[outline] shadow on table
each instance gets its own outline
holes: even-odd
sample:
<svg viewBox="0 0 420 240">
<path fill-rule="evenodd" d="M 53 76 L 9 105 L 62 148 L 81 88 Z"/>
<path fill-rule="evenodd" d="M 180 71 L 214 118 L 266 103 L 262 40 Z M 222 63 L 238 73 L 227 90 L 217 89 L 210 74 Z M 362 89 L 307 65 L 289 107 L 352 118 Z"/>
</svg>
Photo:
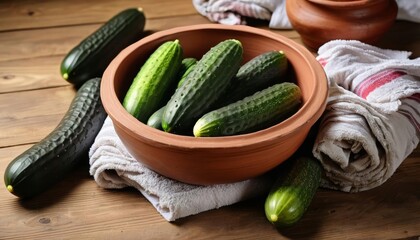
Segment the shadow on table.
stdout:
<svg viewBox="0 0 420 240">
<path fill-rule="evenodd" d="M 88 160 L 86 160 L 78 166 L 72 171 L 65 176 L 58 182 L 45 191 L 33 197 L 26 199 L 18 199 L 20 205 L 24 208 L 30 210 L 47 208 L 59 203 L 70 196 L 83 182 L 92 180 L 92 178 L 89 174 L 89 169 Z"/>
</svg>

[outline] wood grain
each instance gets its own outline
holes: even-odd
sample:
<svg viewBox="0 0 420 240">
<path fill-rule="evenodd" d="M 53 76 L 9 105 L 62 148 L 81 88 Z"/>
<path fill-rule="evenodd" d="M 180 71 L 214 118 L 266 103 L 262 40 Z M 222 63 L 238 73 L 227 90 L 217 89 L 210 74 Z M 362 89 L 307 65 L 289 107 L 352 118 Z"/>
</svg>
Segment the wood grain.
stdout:
<svg viewBox="0 0 420 240">
<path fill-rule="evenodd" d="M 55 128 L 69 107 L 71 101 L 75 95 L 75 91 L 72 86 L 64 86 L 66 87 L 44 89 L 31 91 L 19 92 L 0 94 L 0 111 L 2 115 L 0 118 L 0 147 L 4 147 L 24 144 L 37 142 L 46 136 Z"/>
<path fill-rule="evenodd" d="M 37 64 L 33 65 L 34 59 L 32 58 L 27 58 L 8 61 L 0 63 L 0 93 L 11 93 L 20 91 L 42 89 L 69 85 L 68 82 L 61 78 L 59 68 L 63 56 L 59 55 L 59 56 L 38 57 L 36 60 Z"/>
<path fill-rule="evenodd" d="M 53 87 L 69 85 L 61 77 L 59 71 L 60 64 L 65 55 L 76 45 L 86 37 L 100 27 L 102 24 L 90 24 L 88 25 L 83 25 L 64 27 L 56 27 L 41 29 L 21 30 L 10 32 L 0 32 L 0 41 L 3 47 L 0 50 L 0 93 L 4 93 L 16 91 L 31 90 L 35 87 L 39 89 Z M 205 18 L 198 15 L 189 15 L 191 16 L 173 17 L 154 19 L 146 22 L 144 37 L 154 32 L 180 26 L 185 26 L 192 22 L 195 24 L 204 24 L 210 22 Z M 301 44 L 299 36 L 295 31 L 274 31 L 274 32 L 292 39 Z M 30 64 L 36 60 L 37 65 Z"/>
<path fill-rule="evenodd" d="M 191 2 L 184 0 L 171 1 L 159 0 L 143 0 L 139 1 L 125 0 L 114 1 L 112 0 L 93 0 L 89 1 L 81 0 L 74 0 L 70 3 L 65 1 L 46 0 L 42 1 L 22 0 L 14 1 L 0 1 L 0 31 L 7 31 L 23 29 L 27 29 L 89 24 L 96 23 L 103 23 L 122 10 L 128 8 L 142 8 L 146 14 L 147 19 L 163 18 L 177 16 L 196 14 L 196 11 Z"/>
<path fill-rule="evenodd" d="M 233 205 L 182 219 L 174 223 L 167 223 L 140 194 L 132 189 L 114 190 L 100 189 L 88 173 L 87 165 L 82 165 L 72 174 L 44 194 L 30 200 L 21 201 L 7 192 L 4 187 L 0 189 L 0 204 L 2 219 L 0 236 L 4 239 L 38 239 L 42 238 L 53 239 L 128 239 L 136 238 L 145 239 L 237 239 L 238 235 L 250 239 L 340 239 L 344 236 L 348 239 L 389 239 L 406 238 L 419 234 L 420 222 L 420 194 L 417 188 L 418 182 L 415 175 L 420 164 L 418 160 L 411 159 L 403 164 L 389 181 L 373 190 L 355 194 L 351 194 L 321 189 L 317 193 L 308 211 L 299 223 L 290 228 L 278 231 L 266 221 L 263 210 L 264 196 Z M 5 163 L 31 145 L 0 149 L 0 171 L 4 171 Z"/>
</svg>

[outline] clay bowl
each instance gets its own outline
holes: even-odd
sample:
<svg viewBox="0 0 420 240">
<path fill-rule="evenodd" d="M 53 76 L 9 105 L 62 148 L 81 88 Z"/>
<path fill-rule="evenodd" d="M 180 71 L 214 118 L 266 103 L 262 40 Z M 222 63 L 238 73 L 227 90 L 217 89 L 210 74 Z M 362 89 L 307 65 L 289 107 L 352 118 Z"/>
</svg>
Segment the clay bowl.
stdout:
<svg viewBox="0 0 420 240">
<path fill-rule="evenodd" d="M 144 38 L 128 47 L 117 56 L 108 67 L 103 76 L 101 86 L 101 97 L 104 107 L 114 124 L 116 132 L 128 150 L 134 158 L 151 169 L 164 176 L 186 183 L 201 185 L 217 184 L 234 182 L 256 177 L 274 168 L 291 156 L 299 147 L 307 136 L 309 130 L 321 115 L 325 108 L 328 89 L 326 78 L 322 68 L 311 53 L 303 47 L 291 40 L 268 31 L 246 26 L 228 26 L 217 24 L 206 24 L 175 28 L 158 32 Z M 216 137 L 198 138 L 167 133 L 150 127 L 142 123 L 125 111 L 121 102 L 127 90 L 139 68 L 154 49 L 164 42 L 170 40 L 179 39 L 184 51 L 184 57 L 191 56 L 199 59 L 208 49 L 221 41 L 230 38 L 235 38 L 242 42 L 244 50 L 244 61 L 249 60 L 253 57 L 265 51 L 274 50 L 283 50 L 288 57 L 290 64 L 290 69 L 297 84 L 301 87 L 303 98 L 303 105 L 298 112 L 286 120 L 274 126 L 254 133 L 225 137 Z"/>
<path fill-rule="evenodd" d="M 396 18 L 398 10 L 397 4 L 395 0 L 295 0 L 286 2 L 286 9 L 288 17 L 293 27 L 300 35 L 304 44 L 309 47 L 316 50 L 323 44 L 334 39 L 357 40 L 370 44 L 375 44 L 392 26 Z"/>
</svg>

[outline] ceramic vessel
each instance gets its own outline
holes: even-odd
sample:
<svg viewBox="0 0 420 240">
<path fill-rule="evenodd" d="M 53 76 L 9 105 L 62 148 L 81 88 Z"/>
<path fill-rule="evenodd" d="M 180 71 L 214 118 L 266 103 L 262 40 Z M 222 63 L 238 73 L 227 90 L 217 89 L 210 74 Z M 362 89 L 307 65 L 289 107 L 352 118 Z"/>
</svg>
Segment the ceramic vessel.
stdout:
<svg viewBox="0 0 420 240">
<path fill-rule="evenodd" d="M 287 0 L 286 5 L 287 14 L 293 27 L 301 36 L 303 43 L 307 46 L 316 50 L 323 44 L 334 39 L 358 40 L 370 44 L 374 44 L 392 25 L 396 19 L 398 8 L 395 0 Z"/>
<path fill-rule="evenodd" d="M 311 53 L 307 49 L 291 40 L 271 32 L 246 26 L 229 26 L 217 24 L 203 24 L 171 29 L 155 33 L 138 41 L 121 52 L 108 67 L 103 76 L 101 86 L 101 98 L 106 111 L 113 121 L 117 134 L 133 157 L 153 170 L 167 177 L 186 183 L 203 185 L 234 182 L 252 178 L 264 173 L 275 167 L 291 156 L 303 142 L 312 126 L 322 114 L 325 108 L 328 91 L 326 77 L 322 68 Z M 142 123 L 132 116 L 123 108 L 121 101 L 139 68 L 150 54 L 161 44 L 165 41 L 178 39 L 183 47 L 184 57 L 194 57 L 199 58 L 213 46 L 223 40 L 233 38 L 242 42 L 244 50 L 244 62 L 266 51 L 273 50 L 283 50 L 287 56 L 290 63 L 290 70 L 294 80 L 301 87 L 303 98 L 303 105 L 298 112 L 286 120 L 274 126 L 254 133 L 225 137 L 216 137 L 198 138 L 167 133 L 150 127 Z"/>
</svg>

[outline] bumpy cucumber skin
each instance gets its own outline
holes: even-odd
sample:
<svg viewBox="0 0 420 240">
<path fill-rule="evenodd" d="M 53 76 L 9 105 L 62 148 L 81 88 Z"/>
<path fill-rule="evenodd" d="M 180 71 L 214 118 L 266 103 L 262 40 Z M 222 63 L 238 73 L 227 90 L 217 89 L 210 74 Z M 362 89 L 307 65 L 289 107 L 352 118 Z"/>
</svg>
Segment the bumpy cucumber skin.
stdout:
<svg viewBox="0 0 420 240">
<path fill-rule="evenodd" d="M 179 82 L 177 87 L 180 87 L 183 83 L 187 75 L 192 71 L 195 66 L 197 62 L 197 59 L 193 58 L 185 58 L 184 60 L 183 58 L 181 65 L 181 69 L 178 75 Z"/>
<path fill-rule="evenodd" d="M 83 83 L 92 78 L 101 77 L 104 71 L 109 64 L 116 56 L 119 52 L 129 45 L 140 39 L 144 29 L 145 23 L 145 15 L 141 9 L 130 8 L 119 13 L 108 21 L 93 33 L 87 37 L 69 52 L 62 61 L 60 69 L 62 77 L 69 82 L 79 88 Z"/>
<path fill-rule="evenodd" d="M 202 116 L 195 124 L 193 130 L 194 136 L 199 137 L 208 137 L 232 135 L 259 130 L 286 118 L 295 113 L 301 104 L 301 93 L 300 89 L 296 84 L 289 82 L 285 82 L 271 86 L 252 95 L 236 102 L 212 111 Z"/>
<path fill-rule="evenodd" d="M 37 143 L 10 162 L 5 171 L 4 176 L 4 181 L 7 188 L 11 193 L 21 198 L 26 198 L 34 196 L 44 191 L 56 183 L 82 161 L 88 159 L 88 152 L 107 115 L 102 105 L 100 98 L 100 78 L 95 78 L 88 81 L 80 87 L 67 112 L 61 121 L 53 131 L 41 141 Z"/>
<path fill-rule="evenodd" d="M 177 79 L 179 79 L 178 86 L 176 87 L 180 87 L 185 79 L 185 78 L 193 68 L 196 64 L 197 60 L 194 58 L 184 58 L 181 63 L 181 66 L 179 71 L 177 75 Z M 150 116 L 147 122 L 147 125 L 157 129 L 162 130 L 162 119 L 163 113 L 165 109 L 166 104 L 165 106 L 161 107 Z"/>
<path fill-rule="evenodd" d="M 226 105 L 237 101 L 256 92 L 264 89 L 277 83 L 283 82 L 282 77 L 286 74 L 288 67 L 288 61 L 286 55 L 281 51 L 269 51 L 258 55 L 241 66 L 228 89 L 228 94 L 223 98 L 221 98 L 222 105 Z"/>
<path fill-rule="evenodd" d="M 221 42 L 213 47 L 207 52 L 203 56 L 197 63 L 193 70 L 187 75 L 185 80 L 181 87 L 176 90 L 167 104 L 162 120 L 162 126 L 164 131 L 169 132 L 180 132 L 191 128 L 196 120 L 203 114 L 209 110 L 216 101 L 225 91 L 238 70 L 242 61 L 243 48 L 241 43 L 235 39 L 229 39 Z"/>
<path fill-rule="evenodd" d="M 319 162 L 312 157 L 300 156 L 294 159 L 290 159 L 291 163 L 284 163 L 285 165 L 279 167 L 284 167 L 280 173 L 281 174 L 274 183 L 266 199 L 264 208 L 267 219 L 274 225 L 279 228 L 281 228 L 293 225 L 299 221 L 307 210 L 310 205 L 315 194 L 320 184 L 322 173 L 322 168 Z"/>
<path fill-rule="evenodd" d="M 176 87 L 177 81 L 176 76 L 181 66 L 183 50 L 178 40 L 163 42 L 149 57 L 143 65 L 131 84 L 123 101 L 124 108 L 132 115 L 145 124 L 150 116 L 161 107 L 164 105 L 167 100 L 165 96 Z"/>
</svg>

